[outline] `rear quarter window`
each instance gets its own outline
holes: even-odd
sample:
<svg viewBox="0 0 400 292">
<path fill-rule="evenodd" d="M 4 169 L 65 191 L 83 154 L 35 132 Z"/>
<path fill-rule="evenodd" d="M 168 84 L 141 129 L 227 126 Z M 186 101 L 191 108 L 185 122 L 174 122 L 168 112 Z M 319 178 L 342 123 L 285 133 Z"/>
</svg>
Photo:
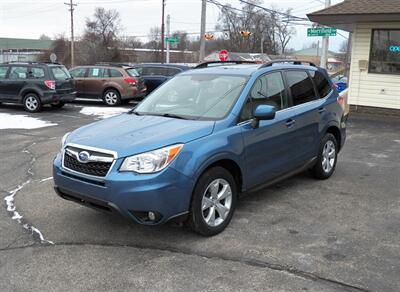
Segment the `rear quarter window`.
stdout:
<svg viewBox="0 0 400 292">
<path fill-rule="evenodd" d="M 329 82 L 326 78 L 321 72 L 317 71 L 309 71 L 310 73 L 310 75 L 313 80 L 318 92 L 320 97 L 323 98 L 327 96 L 332 90 L 332 88 Z"/>
<path fill-rule="evenodd" d="M 1 67 L 0 68 L 0 79 L 2 79 L 6 78 L 7 70 L 8 72 L 8 68 L 7 66 L 3 66 Z"/>
</svg>

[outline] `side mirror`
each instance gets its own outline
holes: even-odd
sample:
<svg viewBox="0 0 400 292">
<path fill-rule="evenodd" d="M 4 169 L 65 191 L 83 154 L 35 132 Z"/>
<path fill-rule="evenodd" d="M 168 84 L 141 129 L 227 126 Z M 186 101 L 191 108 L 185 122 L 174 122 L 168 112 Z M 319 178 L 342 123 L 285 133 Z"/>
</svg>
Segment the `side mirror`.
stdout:
<svg viewBox="0 0 400 292">
<path fill-rule="evenodd" d="M 257 128 L 259 125 L 259 121 L 262 120 L 273 120 L 275 117 L 276 111 L 274 106 L 266 105 L 258 105 L 254 112 L 254 118 L 252 124 L 253 128 Z"/>
</svg>

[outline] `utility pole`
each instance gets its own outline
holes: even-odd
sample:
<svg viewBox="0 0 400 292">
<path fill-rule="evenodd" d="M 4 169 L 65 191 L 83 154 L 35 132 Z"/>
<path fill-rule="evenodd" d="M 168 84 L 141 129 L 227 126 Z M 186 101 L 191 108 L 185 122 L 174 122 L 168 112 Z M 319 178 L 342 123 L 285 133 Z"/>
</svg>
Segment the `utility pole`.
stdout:
<svg viewBox="0 0 400 292">
<path fill-rule="evenodd" d="M 261 37 L 261 54 L 264 54 L 264 43 L 265 39 L 264 36 L 264 32 L 262 32 Z"/>
<path fill-rule="evenodd" d="M 167 41 L 166 46 L 166 63 L 169 64 L 170 62 L 170 43 L 171 42 Z M 167 15 L 167 22 L 166 35 L 168 39 L 170 36 L 170 15 Z"/>
<path fill-rule="evenodd" d="M 207 2 L 206 0 L 202 0 L 201 19 L 200 38 L 200 44 L 199 61 L 202 62 L 204 61 L 205 55 L 205 40 L 206 20 L 206 12 Z"/>
<path fill-rule="evenodd" d="M 164 55 L 164 51 L 165 33 L 165 27 L 164 20 L 166 0 L 162 0 L 162 16 L 161 33 L 161 63 L 164 63 L 165 61 Z"/>
<path fill-rule="evenodd" d="M 322 68 L 326 68 L 327 64 L 327 60 L 329 45 L 329 38 L 328 36 L 324 36 L 323 38 L 322 45 L 322 52 L 320 65 Z M 325 7 L 327 8 L 331 6 L 331 0 L 325 0 Z"/>
<path fill-rule="evenodd" d="M 74 62 L 75 58 L 74 53 L 74 24 L 73 19 L 74 5 L 75 7 L 78 5 L 73 3 L 73 0 L 69 0 L 71 1 L 68 3 L 63 3 L 71 8 L 69 9 L 71 16 L 71 68 L 74 67 Z"/>
</svg>

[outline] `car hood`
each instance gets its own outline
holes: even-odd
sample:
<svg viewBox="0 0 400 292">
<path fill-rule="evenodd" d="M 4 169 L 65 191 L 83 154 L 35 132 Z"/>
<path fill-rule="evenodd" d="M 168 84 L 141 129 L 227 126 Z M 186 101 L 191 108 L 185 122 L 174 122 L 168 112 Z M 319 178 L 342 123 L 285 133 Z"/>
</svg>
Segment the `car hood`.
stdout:
<svg viewBox="0 0 400 292">
<path fill-rule="evenodd" d="M 179 143 L 187 143 L 194 140 L 211 134 L 213 130 L 215 121 L 207 121 L 185 120 L 155 116 L 139 116 L 132 114 L 123 114 L 118 116 L 90 124 L 73 131 L 68 137 L 66 142 L 76 144 L 114 151 L 118 153 L 118 157 L 124 157 L 152 150 Z"/>
</svg>

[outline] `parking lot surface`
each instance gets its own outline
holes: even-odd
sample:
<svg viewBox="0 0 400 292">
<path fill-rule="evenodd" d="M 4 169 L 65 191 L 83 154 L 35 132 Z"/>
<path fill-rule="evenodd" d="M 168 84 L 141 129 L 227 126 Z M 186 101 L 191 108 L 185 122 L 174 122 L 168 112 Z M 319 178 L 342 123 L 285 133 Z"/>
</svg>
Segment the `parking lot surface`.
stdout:
<svg viewBox="0 0 400 292">
<path fill-rule="evenodd" d="M 157 227 L 148 227 L 132 224 L 117 216 L 100 213 L 57 197 L 53 189 L 52 174 L 52 159 L 59 150 L 61 137 L 67 132 L 96 120 L 126 111 L 133 105 L 110 109 L 99 103 L 88 103 L 76 102 L 60 110 L 46 109 L 37 114 L 27 114 L 20 106 L 0 105 L 0 194 L 3 202 L 0 211 L 0 291 L 70 291 L 155 290 L 290 291 L 400 291 L 400 120 L 396 118 L 367 115 L 353 115 L 349 118 L 347 143 L 340 154 L 336 172 L 330 180 L 318 181 L 305 174 L 301 174 L 255 193 L 246 195 L 240 199 L 232 221 L 226 231 L 212 238 L 201 237 L 180 226 L 169 225 Z"/>
</svg>

